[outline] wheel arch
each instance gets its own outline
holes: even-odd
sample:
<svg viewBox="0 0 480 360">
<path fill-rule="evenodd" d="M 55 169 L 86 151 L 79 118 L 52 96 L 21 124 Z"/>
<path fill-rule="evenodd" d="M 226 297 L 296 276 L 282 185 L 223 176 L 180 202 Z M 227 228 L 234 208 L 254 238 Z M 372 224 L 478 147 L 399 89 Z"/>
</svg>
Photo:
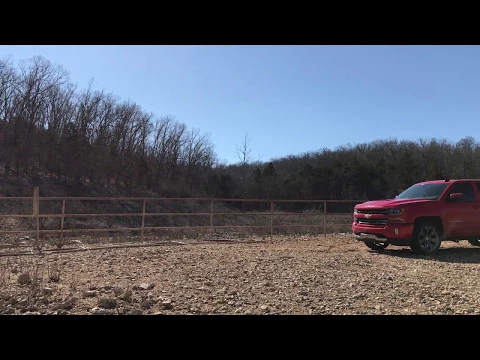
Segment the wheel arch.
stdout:
<svg viewBox="0 0 480 360">
<path fill-rule="evenodd" d="M 437 216 L 424 216 L 422 217 L 418 217 L 416 218 L 414 223 L 415 225 L 416 226 L 422 223 L 432 222 L 438 226 L 438 230 L 441 232 L 442 236 L 444 232 L 444 228 L 443 223 L 441 217 Z"/>
</svg>

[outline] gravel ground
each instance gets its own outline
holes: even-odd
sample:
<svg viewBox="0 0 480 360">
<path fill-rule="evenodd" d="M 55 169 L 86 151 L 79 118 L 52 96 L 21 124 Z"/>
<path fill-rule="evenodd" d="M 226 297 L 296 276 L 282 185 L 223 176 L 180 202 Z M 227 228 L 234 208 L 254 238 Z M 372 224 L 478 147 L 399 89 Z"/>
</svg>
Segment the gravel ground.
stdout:
<svg viewBox="0 0 480 360">
<path fill-rule="evenodd" d="M 272 241 L 241 243 L 181 243 L 141 248 L 123 248 L 31 256 L 0 257 L 0 313 L 7 314 L 473 314 L 480 313 L 480 279 L 479 275 L 480 249 L 463 242 L 456 244 L 445 243 L 437 255 L 429 258 L 415 255 L 407 248 L 393 247 L 382 253 L 373 253 L 346 234 L 326 237 L 276 238 Z"/>
</svg>

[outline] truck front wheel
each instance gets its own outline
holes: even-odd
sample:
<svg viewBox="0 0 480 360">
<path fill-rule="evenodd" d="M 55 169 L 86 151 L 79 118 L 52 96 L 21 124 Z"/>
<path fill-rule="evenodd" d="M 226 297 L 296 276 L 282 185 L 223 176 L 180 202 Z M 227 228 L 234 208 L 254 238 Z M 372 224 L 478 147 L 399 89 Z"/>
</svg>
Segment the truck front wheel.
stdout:
<svg viewBox="0 0 480 360">
<path fill-rule="evenodd" d="M 426 255 L 435 253 L 440 248 L 441 242 L 441 231 L 439 226 L 434 222 L 423 222 L 416 224 L 412 238 L 410 246 L 413 252 Z"/>
</svg>

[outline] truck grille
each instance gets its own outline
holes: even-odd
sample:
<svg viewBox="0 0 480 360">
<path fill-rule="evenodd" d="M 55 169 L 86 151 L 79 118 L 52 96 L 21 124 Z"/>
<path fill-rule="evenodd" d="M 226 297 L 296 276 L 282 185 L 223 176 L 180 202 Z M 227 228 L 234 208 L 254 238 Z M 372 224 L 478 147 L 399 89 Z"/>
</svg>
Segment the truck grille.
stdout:
<svg viewBox="0 0 480 360">
<path fill-rule="evenodd" d="M 388 210 L 378 209 L 379 210 L 371 209 L 361 209 L 363 210 L 358 210 L 356 211 L 360 214 L 379 214 L 388 215 Z"/>
<path fill-rule="evenodd" d="M 357 219 L 358 224 L 366 225 L 370 225 L 383 226 L 387 225 L 388 220 L 386 219 Z"/>
</svg>

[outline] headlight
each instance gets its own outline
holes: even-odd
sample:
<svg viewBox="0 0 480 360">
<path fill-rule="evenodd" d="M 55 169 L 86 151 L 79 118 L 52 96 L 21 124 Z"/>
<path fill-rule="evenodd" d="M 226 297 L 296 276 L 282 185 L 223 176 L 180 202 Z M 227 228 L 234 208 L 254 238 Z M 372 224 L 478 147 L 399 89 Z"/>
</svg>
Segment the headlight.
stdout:
<svg viewBox="0 0 480 360">
<path fill-rule="evenodd" d="M 404 209 L 389 209 L 388 212 L 389 215 L 400 215 L 404 213 Z"/>
<path fill-rule="evenodd" d="M 358 214 L 358 210 L 356 209 L 354 209 L 354 214 Z"/>
</svg>

